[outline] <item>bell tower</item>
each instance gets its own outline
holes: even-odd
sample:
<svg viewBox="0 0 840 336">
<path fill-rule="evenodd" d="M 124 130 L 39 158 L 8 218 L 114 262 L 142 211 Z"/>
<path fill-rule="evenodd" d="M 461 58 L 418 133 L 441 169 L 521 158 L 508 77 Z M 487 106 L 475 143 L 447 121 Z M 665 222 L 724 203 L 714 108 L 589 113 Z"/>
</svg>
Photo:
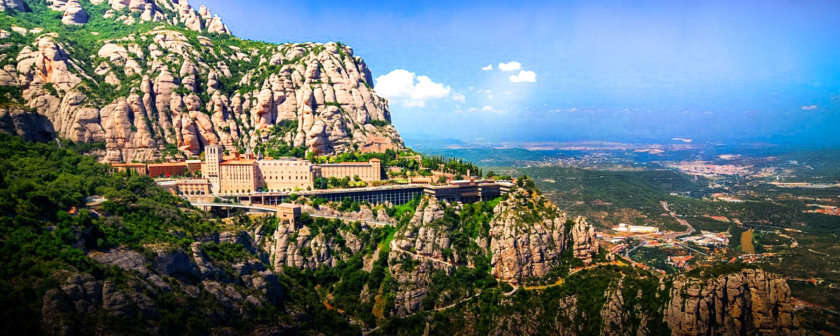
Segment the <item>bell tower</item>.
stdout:
<svg viewBox="0 0 840 336">
<path fill-rule="evenodd" d="M 223 147 L 219 145 L 211 145 L 206 147 L 205 154 L 205 168 L 203 174 L 209 180 L 211 187 L 212 194 L 218 194 L 220 191 L 220 164 L 222 161 Z"/>
</svg>

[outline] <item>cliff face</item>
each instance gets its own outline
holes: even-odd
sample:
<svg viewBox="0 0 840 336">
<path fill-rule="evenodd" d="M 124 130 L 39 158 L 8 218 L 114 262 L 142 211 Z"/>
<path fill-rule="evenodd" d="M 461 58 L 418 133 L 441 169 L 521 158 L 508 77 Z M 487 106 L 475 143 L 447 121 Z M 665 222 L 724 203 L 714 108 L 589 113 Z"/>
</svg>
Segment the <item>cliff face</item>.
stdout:
<svg viewBox="0 0 840 336">
<path fill-rule="evenodd" d="M 250 245 L 247 236 L 229 233 L 216 237 L 209 237 L 205 242 L 194 242 L 190 251 L 170 246 L 158 246 L 152 249 L 151 259 L 145 254 L 128 249 L 120 248 L 104 251 L 92 251 L 87 254 L 97 262 L 120 270 L 122 276 L 99 279 L 88 273 L 63 271 L 59 274 L 54 274 L 53 278 L 62 279 L 58 288 L 49 290 L 45 293 L 41 307 L 42 332 L 46 334 L 63 335 L 94 334 L 109 330 L 119 330 L 119 320 L 141 321 L 142 328 L 133 332 L 156 334 L 165 334 L 160 325 L 161 319 L 172 318 L 173 314 L 183 314 L 220 324 L 227 320 L 255 318 L 260 310 L 279 305 L 284 295 L 283 287 L 272 272 L 264 267 L 256 256 L 230 261 L 211 260 L 202 250 L 204 244 L 225 243 Z M 276 324 L 266 329 L 274 332 L 282 332 L 283 328 Z M 166 298 L 178 298 L 173 301 Z"/>
<path fill-rule="evenodd" d="M 217 16 L 212 16 L 205 7 L 196 12 L 185 1 L 115 0 L 106 4 L 55 0 L 49 8 L 66 12 L 62 20 L 86 30 L 87 17 L 95 18 L 123 33 L 109 32 L 110 39 L 97 39 L 99 32 L 91 30 L 81 46 L 69 47 L 75 36 L 65 36 L 60 33 L 2 27 L 5 38 L 22 42 L 20 46 L 0 45 L 7 57 L 0 75 L 0 83 L 13 89 L 8 103 L 0 105 L 4 115 L 14 118 L 20 114 L 13 111 L 24 108 L 45 117 L 47 125 L 21 126 L 30 123 L 29 119 L 0 124 L 5 133 L 20 133 L 22 129 L 49 129 L 55 136 L 79 142 L 105 142 L 107 161 L 153 160 L 163 156 L 198 155 L 206 145 L 217 144 L 244 149 L 268 149 L 272 146 L 287 145 L 306 148 L 318 153 L 337 153 L 351 151 L 380 151 L 404 146 L 391 122 L 387 101 L 375 94 L 370 70 L 351 48 L 337 43 L 318 44 L 312 43 L 277 45 L 240 40 L 226 36 L 229 32 Z M 155 26 L 140 24 L 146 21 L 161 23 Z M 83 50 L 95 50 L 92 55 Z"/>
<path fill-rule="evenodd" d="M 394 311 L 400 316 L 411 314 L 419 310 L 432 282 L 431 277 L 434 272 L 441 271 L 450 274 L 462 260 L 460 256 L 466 251 L 460 251 L 453 246 L 448 227 L 450 223 L 444 222 L 446 205 L 439 202 L 436 198 L 426 197 L 420 203 L 409 222 L 397 231 L 391 244 L 388 259 L 395 262 L 389 262 L 389 269 L 399 286 L 394 303 Z"/>
<path fill-rule="evenodd" d="M 566 214 L 558 209 L 554 204 L 537 193 L 521 188 L 511 193 L 507 199 L 499 203 L 494 210 L 494 216 L 491 223 L 489 248 L 492 253 L 492 274 L 502 281 L 517 283 L 527 278 L 544 276 L 558 263 L 561 254 L 566 248 Z"/>
<path fill-rule="evenodd" d="M 592 264 L 594 258 L 598 251 L 598 246 L 595 234 L 594 227 L 588 223 L 584 217 L 576 218 L 572 227 L 571 232 L 573 243 L 573 249 L 574 257 L 583 261 L 585 267 Z"/>
<path fill-rule="evenodd" d="M 334 268 L 340 260 L 360 251 L 362 244 L 358 237 L 344 230 L 339 229 L 332 235 L 322 232 L 314 232 L 309 227 L 298 225 L 285 221 L 280 223 L 277 229 L 265 244 L 265 249 L 273 263 L 275 269 L 281 269 L 285 266 L 292 267 L 314 269 L 322 265 Z"/>
<path fill-rule="evenodd" d="M 705 280 L 681 276 L 674 280 L 669 302 L 665 312 L 665 320 L 675 335 L 724 334 L 731 335 L 736 334 L 803 335 L 804 331 L 800 330 L 794 318 L 789 287 L 783 278 L 760 270 L 745 269 L 738 272 L 722 275 Z"/>
</svg>

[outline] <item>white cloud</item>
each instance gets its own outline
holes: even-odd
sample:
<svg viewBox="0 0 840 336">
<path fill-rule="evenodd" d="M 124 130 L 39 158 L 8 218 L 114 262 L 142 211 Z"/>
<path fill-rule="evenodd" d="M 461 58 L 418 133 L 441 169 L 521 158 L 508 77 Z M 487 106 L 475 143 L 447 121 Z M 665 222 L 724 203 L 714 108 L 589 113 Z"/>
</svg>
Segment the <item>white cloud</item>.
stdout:
<svg viewBox="0 0 840 336">
<path fill-rule="evenodd" d="M 504 71 L 513 71 L 520 70 L 521 68 L 521 63 L 514 61 L 510 61 L 512 62 L 504 63 L 499 63 L 498 66 L 499 70 Z"/>
<path fill-rule="evenodd" d="M 477 107 L 471 107 L 466 111 L 471 112 L 487 112 L 499 114 L 503 114 L 506 112 L 498 110 L 493 107 L 489 105 L 485 105 L 485 106 L 479 108 Z"/>
<path fill-rule="evenodd" d="M 531 83 L 536 82 L 536 73 L 532 71 L 528 71 L 522 70 L 517 74 L 519 75 L 513 75 L 509 77 L 509 80 L 514 83 L 528 82 Z"/>
<path fill-rule="evenodd" d="M 378 94 L 391 100 L 401 102 L 404 107 L 424 107 L 427 100 L 438 99 L 448 97 L 451 92 L 451 88 L 442 84 L 433 82 L 429 77 L 413 73 L 403 69 L 396 69 L 389 73 L 376 78 L 376 85 L 375 89 Z"/>
<path fill-rule="evenodd" d="M 801 109 L 805 111 L 810 111 L 815 110 L 819 107 L 816 105 L 809 105 L 805 106 L 802 106 Z"/>
<path fill-rule="evenodd" d="M 488 71 L 493 70 L 493 66 L 494 65 L 490 64 L 486 66 L 481 68 L 481 70 L 486 71 Z"/>
<path fill-rule="evenodd" d="M 455 93 L 453 94 L 452 95 L 452 99 L 456 101 L 465 102 L 465 96 L 462 94 Z"/>
</svg>

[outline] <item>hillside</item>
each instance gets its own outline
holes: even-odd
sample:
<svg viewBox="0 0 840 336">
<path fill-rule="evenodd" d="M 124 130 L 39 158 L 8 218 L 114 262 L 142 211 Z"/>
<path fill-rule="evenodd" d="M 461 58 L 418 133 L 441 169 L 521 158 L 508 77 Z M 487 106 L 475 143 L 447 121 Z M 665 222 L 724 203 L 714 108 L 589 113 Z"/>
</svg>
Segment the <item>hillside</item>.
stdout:
<svg viewBox="0 0 840 336">
<path fill-rule="evenodd" d="M 387 101 L 375 94 L 371 72 L 350 47 L 337 43 L 274 44 L 242 40 L 230 35 L 227 27 L 206 8 L 194 9 L 184 0 L 82 0 L 8 1 L 1 7 L 6 13 L 0 16 L 0 86 L 0 130 L 32 140 L 42 140 L 56 137 L 83 143 L 96 143 L 105 148 L 104 159 L 112 162 L 137 160 L 146 161 L 169 157 L 198 156 L 207 144 L 220 144 L 243 151 L 303 147 L 318 154 L 380 151 L 402 148 L 402 141 L 390 121 Z"/>
<path fill-rule="evenodd" d="M 130 172 L 114 172 L 100 161 L 151 160 L 200 155 L 205 145 L 219 143 L 242 151 L 335 154 L 341 162 L 380 155 L 389 156 L 388 166 L 417 170 L 418 162 L 456 174 L 480 171 L 470 163 L 433 157 L 402 157 L 390 150 L 404 146 L 390 119 L 387 101 L 375 95 L 369 70 L 350 48 L 339 43 L 273 44 L 235 39 L 221 19 L 204 8 L 193 10 L 184 0 L 0 0 L 0 131 L 0 154 L 0 327 L 4 334 L 43 335 L 360 335 L 659 335 L 736 334 L 803 335 L 784 278 L 738 262 L 669 277 L 648 271 L 602 248 L 588 219 L 569 215 L 537 187 L 539 182 L 522 176 L 499 198 L 472 203 L 444 202 L 426 194 L 401 205 L 289 197 L 303 209 L 299 219 L 240 214 L 222 220 L 163 190 L 149 177 Z M 644 186 L 630 190 L 660 192 Z M 382 150 L 390 154 L 359 154 Z"/>
</svg>

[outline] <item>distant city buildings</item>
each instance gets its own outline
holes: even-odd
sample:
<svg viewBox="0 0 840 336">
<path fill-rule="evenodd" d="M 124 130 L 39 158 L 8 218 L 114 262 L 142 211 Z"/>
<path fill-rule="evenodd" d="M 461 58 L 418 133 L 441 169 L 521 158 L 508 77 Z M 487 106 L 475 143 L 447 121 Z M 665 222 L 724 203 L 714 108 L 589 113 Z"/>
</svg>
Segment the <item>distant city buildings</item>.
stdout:
<svg viewBox="0 0 840 336">
<path fill-rule="evenodd" d="M 738 175 L 743 176 L 750 175 L 753 171 L 754 166 L 743 166 L 731 164 L 714 164 L 704 161 L 693 161 L 689 162 L 682 162 L 668 165 L 668 167 L 674 168 L 679 170 L 686 174 L 710 177 L 718 175 Z"/>
<path fill-rule="evenodd" d="M 615 231 L 619 233 L 637 233 L 642 234 L 655 233 L 659 231 L 658 228 L 649 226 L 643 226 L 629 225 L 621 222 L 618 226 L 611 228 Z"/>
<path fill-rule="evenodd" d="M 724 247 L 728 245 L 731 235 L 727 232 L 717 233 L 705 231 L 701 231 L 701 235 L 691 236 L 680 238 L 681 241 L 688 243 L 693 243 L 700 246 L 715 247 Z"/>
</svg>

